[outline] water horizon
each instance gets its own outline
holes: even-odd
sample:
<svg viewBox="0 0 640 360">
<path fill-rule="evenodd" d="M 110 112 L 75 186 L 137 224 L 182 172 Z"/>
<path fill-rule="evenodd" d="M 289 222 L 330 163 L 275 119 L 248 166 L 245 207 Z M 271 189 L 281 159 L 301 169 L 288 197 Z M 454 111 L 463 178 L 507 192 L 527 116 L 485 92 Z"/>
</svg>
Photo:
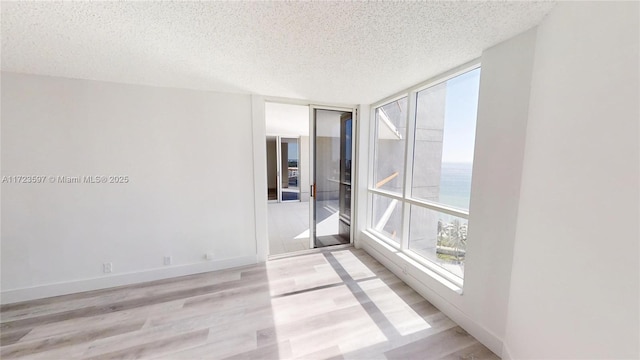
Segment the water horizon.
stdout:
<svg viewBox="0 0 640 360">
<path fill-rule="evenodd" d="M 469 209 L 472 174 L 472 162 L 443 162 L 441 168 L 440 191 L 439 201 L 444 204 L 464 209 Z"/>
</svg>

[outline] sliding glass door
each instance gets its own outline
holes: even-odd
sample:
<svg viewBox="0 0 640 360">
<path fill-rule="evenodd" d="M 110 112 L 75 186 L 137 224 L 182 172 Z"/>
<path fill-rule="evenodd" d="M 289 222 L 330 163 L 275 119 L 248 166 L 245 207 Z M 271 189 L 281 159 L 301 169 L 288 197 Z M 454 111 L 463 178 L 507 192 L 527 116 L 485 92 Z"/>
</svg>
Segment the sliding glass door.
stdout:
<svg viewBox="0 0 640 360">
<path fill-rule="evenodd" d="M 352 140 L 353 130 L 353 110 L 349 109 L 321 108 L 312 107 L 311 126 L 312 155 L 311 216 L 310 220 L 311 230 L 311 247 L 315 248 L 341 244 L 347 244 L 351 242 L 352 197 L 352 171 L 354 144 Z"/>
</svg>

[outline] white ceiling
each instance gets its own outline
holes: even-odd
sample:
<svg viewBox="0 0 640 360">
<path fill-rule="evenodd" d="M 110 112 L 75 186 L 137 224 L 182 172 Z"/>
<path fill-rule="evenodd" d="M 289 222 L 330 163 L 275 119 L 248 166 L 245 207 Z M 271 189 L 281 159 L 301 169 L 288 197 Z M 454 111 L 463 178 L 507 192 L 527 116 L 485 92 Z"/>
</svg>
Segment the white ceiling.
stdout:
<svg viewBox="0 0 640 360">
<path fill-rule="evenodd" d="M 260 2 L 2 2 L 2 70 L 7 71 L 162 86 L 235 92 L 244 92 L 345 104 L 370 103 L 480 56 L 482 50 L 536 25 L 553 6 L 552 2 Z"/>
</svg>

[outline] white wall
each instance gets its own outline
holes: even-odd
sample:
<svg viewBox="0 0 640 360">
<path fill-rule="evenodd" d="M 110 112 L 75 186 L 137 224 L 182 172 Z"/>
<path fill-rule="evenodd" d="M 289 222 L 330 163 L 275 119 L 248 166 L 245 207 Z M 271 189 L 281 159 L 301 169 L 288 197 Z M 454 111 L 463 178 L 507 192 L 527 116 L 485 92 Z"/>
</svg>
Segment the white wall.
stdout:
<svg viewBox="0 0 640 360">
<path fill-rule="evenodd" d="M 252 147 L 251 96 L 128 85 L 50 77 L 2 73 L 2 175 L 82 176 L 87 175 L 126 175 L 130 179 L 128 184 L 2 184 L 2 301 L 7 302 L 201 271 L 247 263 L 256 262 L 256 241 L 254 229 L 254 209 Z M 114 272 L 110 276 L 102 273 L 103 262 L 113 262 Z M 165 255 L 173 256 L 173 265 L 165 267 L 162 260 Z M 214 260 L 206 262 L 203 255 L 208 252 L 214 252 Z"/>
<path fill-rule="evenodd" d="M 253 183 L 254 209 L 253 213 L 255 221 L 255 233 L 257 252 L 257 261 L 266 261 L 269 251 L 267 217 L 267 176 L 266 147 L 262 146 L 264 144 L 266 135 L 266 117 L 265 100 L 263 96 L 257 95 L 251 95 L 251 115 L 253 154 Z"/>
<path fill-rule="evenodd" d="M 464 308 L 467 314 L 477 322 L 500 338 L 504 337 L 513 250 L 515 236 L 524 149 L 528 114 L 531 76 L 536 33 L 533 29 L 483 52 L 471 196 L 467 256 L 465 265 Z"/>
<path fill-rule="evenodd" d="M 470 208 L 469 230 L 463 294 L 459 294 L 454 288 L 425 273 L 425 268 L 407 258 L 378 245 L 365 235 L 362 240 L 365 248 L 388 265 L 403 279 L 498 355 L 502 352 L 502 340 L 505 334 L 506 308 L 508 303 L 513 243 L 515 237 L 522 164 L 529 102 L 529 86 L 533 63 L 533 53 L 535 45 L 535 29 L 524 33 L 483 52 L 473 174 Z"/>
<path fill-rule="evenodd" d="M 506 340 L 507 357 L 519 359 L 585 358 L 612 359 L 616 358 L 635 359 L 639 358 L 639 230 L 639 106 L 639 6 L 638 2 L 620 3 L 578 3 L 560 3 L 539 27 L 532 84 L 530 109 L 513 267 Z"/>
</svg>

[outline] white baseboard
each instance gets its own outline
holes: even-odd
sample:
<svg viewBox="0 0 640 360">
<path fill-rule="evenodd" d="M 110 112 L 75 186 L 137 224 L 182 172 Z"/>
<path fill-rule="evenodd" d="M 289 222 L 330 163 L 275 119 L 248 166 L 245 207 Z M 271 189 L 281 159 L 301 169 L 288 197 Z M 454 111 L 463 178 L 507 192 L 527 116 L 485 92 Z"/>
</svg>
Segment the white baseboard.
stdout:
<svg viewBox="0 0 640 360">
<path fill-rule="evenodd" d="M 460 309 L 446 299 L 431 287 L 425 283 L 426 274 L 420 269 L 415 269 L 415 263 L 407 260 L 396 252 L 389 251 L 390 247 L 383 245 L 364 234 L 360 239 L 360 244 L 363 249 L 386 267 L 427 300 L 480 342 L 496 354 L 500 356 L 503 350 L 503 342 L 498 336 L 473 320 Z M 452 288 L 446 289 L 445 286 L 440 286 L 447 291 L 456 291 Z"/>
<path fill-rule="evenodd" d="M 249 256 L 190 264 L 173 266 L 128 273 L 118 274 L 114 274 L 102 277 L 39 285 L 33 287 L 5 290 L 1 292 L 0 299 L 0 304 L 6 304 L 43 298 L 114 287 L 195 274 L 253 264 L 257 263 L 257 256 Z"/>
</svg>

